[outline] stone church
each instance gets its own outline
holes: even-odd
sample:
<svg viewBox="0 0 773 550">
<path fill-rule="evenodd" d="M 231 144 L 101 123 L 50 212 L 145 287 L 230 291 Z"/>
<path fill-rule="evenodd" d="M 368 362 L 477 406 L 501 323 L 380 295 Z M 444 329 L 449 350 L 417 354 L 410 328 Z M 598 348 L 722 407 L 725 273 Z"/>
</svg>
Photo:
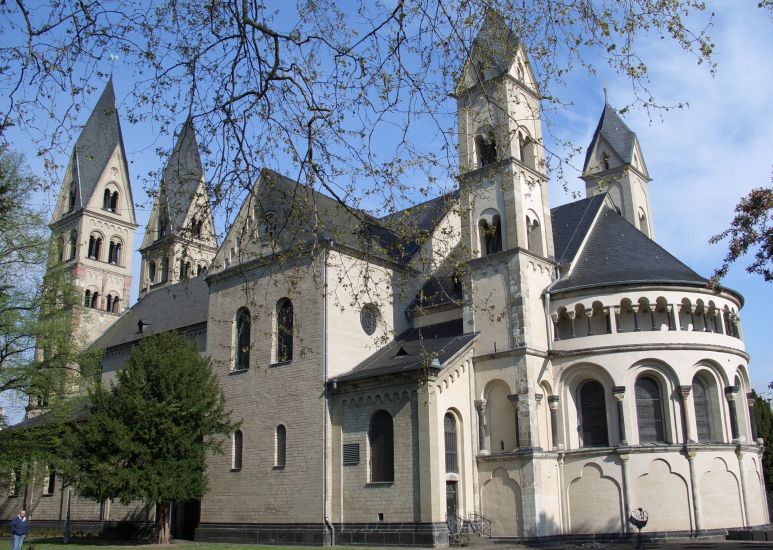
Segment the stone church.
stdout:
<svg viewBox="0 0 773 550">
<path fill-rule="evenodd" d="M 762 443 L 756 437 L 745 348 L 739 318 L 744 298 L 733 290 L 710 291 L 706 280 L 657 244 L 650 210 L 648 166 L 636 135 L 611 106 L 605 104 L 582 167 L 587 197 L 551 210 L 544 164 L 539 92 L 522 44 L 490 18 L 481 29 L 457 87 L 459 175 L 457 190 L 378 219 L 269 169 L 261 173 L 219 245 L 192 120 L 184 124 L 166 165 L 142 244 L 138 303 L 128 309 L 135 221 L 132 192 L 112 85 L 108 83 L 74 148 L 51 225 L 52 238 L 61 241 L 62 260 L 83 295 L 81 331 L 104 352 L 103 378 L 112 381 L 138 339 L 172 329 L 187 335 L 210 358 L 239 429 L 225 445 L 226 453 L 208 458 L 209 493 L 199 502 L 177 504 L 173 527 L 178 536 L 204 541 L 446 546 L 465 530 L 477 530 L 496 539 L 528 539 L 589 534 L 620 536 L 635 530 L 627 519 L 640 507 L 650 515 L 645 531 L 696 535 L 769 522 L 762 471 Z M 57 526 L 67 514 L 84 530 L 150 519 L 153 509 L 85 501 L 74 494 L 69 504 L 53 472 L 41 486 L 12 491 L 1 499 L 7 517 L 24 498 L 33 521 Z"/>
</svg>

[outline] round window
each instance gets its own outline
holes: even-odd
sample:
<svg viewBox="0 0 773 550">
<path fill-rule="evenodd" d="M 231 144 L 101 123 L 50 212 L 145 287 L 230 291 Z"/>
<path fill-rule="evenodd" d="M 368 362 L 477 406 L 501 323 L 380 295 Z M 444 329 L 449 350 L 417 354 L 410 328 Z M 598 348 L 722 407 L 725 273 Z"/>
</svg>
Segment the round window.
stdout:
<svg viewBox="0 0 773 550">
<path fill-rule="evenodd" d="M 361 325 L 365 333 L 372 336 L 376 330 L 380 317 L 380 313 L 378 307 L 374 304 L 367 304 L 361 309 L 360 318 Z"/>
</svg>

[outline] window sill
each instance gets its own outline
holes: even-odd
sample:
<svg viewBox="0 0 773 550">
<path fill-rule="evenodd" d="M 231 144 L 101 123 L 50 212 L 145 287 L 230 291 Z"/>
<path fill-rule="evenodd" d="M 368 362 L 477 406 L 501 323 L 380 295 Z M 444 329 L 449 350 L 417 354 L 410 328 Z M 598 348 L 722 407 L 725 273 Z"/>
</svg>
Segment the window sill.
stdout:
<svg viewBox="0 0 773 550">
<path fill-rule="evenodd" d="M 276 362 L 269 364 L 269 368 L 285 366 L 290 364 L 292 363 L 292 359 L 289 360 Z"/>
<path fill-rule="evenodd" d="M 241 468 L 232 468 L 231 467 L 230 472 L 234 473 L 235 472 L 240 472 L 241 470 Z"/>
<path fill-rule="evenodd" d="M 394 485 L 394 481 L 373 481 L 366 483 L 365 487 L 372 487 L 376 488 L 381 487 L 387 487 L 392 486 Z"/>
<path fill-rule="evenodd" d="M 281 471 L 285 469 L 285 465 L 277 465 L 273 467 L 272 470 L 279 471 Z"/>
<path fill-rule="evenodd" d="M 239 375 L 245 373 L 249 371 L 249 368 L 240 368 L 236 369 L 231 369 L 228 374 L 231 375 Z"/>
<path fill-rule="evenodd" d="M 40 496 L 45 497 L 50 497 L 54 496 L 54 493 L 44 493 Z"/>
</svg>

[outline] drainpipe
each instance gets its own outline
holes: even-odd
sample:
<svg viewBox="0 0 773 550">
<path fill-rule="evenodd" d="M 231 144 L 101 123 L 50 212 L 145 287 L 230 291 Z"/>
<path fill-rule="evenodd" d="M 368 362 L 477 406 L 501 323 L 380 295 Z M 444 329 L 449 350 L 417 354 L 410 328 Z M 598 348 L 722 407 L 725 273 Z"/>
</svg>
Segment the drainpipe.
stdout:
<svg viewBox="0 0 773 550">
<path fill-rule="evenodd" d="M 330 545 L 335 545 L 335 530 L 328 516 L 328 427 L 329 417 L 328 413 L 329 401 L 328 366 L 328 345 L 327 322 L 328 307 L 327 268 L 329 248 L 325 248 L 323 256 L 323 272 L 322 276 L 323 288 L 323 318 L 322 322 L 323 328 L 323 394 L 324 398 L 323 403 L 323 518 L 325 527 L 330 531 L 331 536 Z M 332 239 L 329 243 L 331 247 L 333 243 Z"/>
</svg>

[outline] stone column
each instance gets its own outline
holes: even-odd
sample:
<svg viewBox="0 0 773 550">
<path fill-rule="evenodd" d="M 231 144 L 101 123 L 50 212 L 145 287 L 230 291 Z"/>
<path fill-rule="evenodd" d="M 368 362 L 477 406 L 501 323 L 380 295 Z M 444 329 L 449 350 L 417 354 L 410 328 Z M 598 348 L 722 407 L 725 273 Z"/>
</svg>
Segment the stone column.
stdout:
<svg viewBox="0 0 773 550">
<path fill-rule="evenodd" d="M 733 442 L 737 442 L 739 438 L 739 428 L 737 411 L 736 406 L 736 398 L 739 392 L 739 386 L 727 386 L 725 389 L 725 395 L 728 401 L 731 427 L 731 437 Z"/>
<path fill-rule="evenodd" d="M 612 312 L 611 312 L 609 307 L 604 307 L 603 310 L 605 318 L 606 326 L 606 332 L 607 334 L 611 334 L 613 333 L 612 324 Z"/>
<path fill-rule="evenodd" d="M 512 394 L 507 396 L 512 405 L 513 405 L 515 417 L 515 440 L 516 448 L 521 448 L 521 441 L 519 425 L 520 424 L 518 416 L 519 408 L 518 404 L 519 400 L 519 394 Z"/>
<path fill-rule="evenodd" d="M 478 414 L 479 442 L 479 453 L 482 455 L 489 455 L 489 447 L 487 443 L 488 437 L 486 419 L 486 411 L 487 401 L 482 399 L 483 400 L 475 400 L 474 404 Z"/>
<path fill-rule="evenodd" d="M 628 532 L 632 531 L 633 527 L 628 521 L 631 511 L 631 504 L 633 501 L 632 487 L 630 477 L 629 464 L 630 454 L 624 453 L 619 455 L 622 467 L 624 512 L 623 527 L 624 531 Z"/>
<path fill-rule="evenodd" d="M 537 413 L 537 418 L 539 419 L 543 418 L 542 414 L 538 411 L 541 409 L 542 403 L 544 399 L 544 394 L 540 393 L 535 393 L 535 397 Z M 534 432 L 532 439 L 532 447 L 541 449 L 540 434 L 539 428 Z"/>
<path fill-rule="evenodd" d="M 590 309 L 586 309 L 585 311 L 585 315 L 587 323 L 587 336 L 591 336 L 593 335 L 592 328 L 592 322 L 593 312 L 592 308 Z"/>
<path fill-rule="evenodd" d="M 548 404 L 550 411 L 551 430 L 552 440 L 552 446 L 553 450 L 557 450 L 559 448 L 560 442 L 558 430 L 558 408 L 560 399 L 558 395 L 552 395 L 548 397 Z"/>
<path fill-rule="evenodd" d="M 679 388 L 679 392 L 682 402 L 682 422 L 684 434 L 684 443 L 696 442 L 696 440 L 692 431 L 692 427 L 690 419 L 692 415 L 690 415 L 692 401 L 689 398 L 692 387 L 691 385 L 681 385 Z"/>
<path fill-rule="evenodd" d="M 567 315 L 569 318 L 571 326 L 571 333 L 570 338 L 574 338 L 576 337 L 575 326 L 576 313 L 573 309 L 573 311 L 567 311 Z"/>
<path fill-rule="evenodd" d="M 750 427 L 751 431 L 751 443 L 756 444 L 758 438 L 756 422 L 756 418 L 754 410 L 754 404 L 756 400 L 757 395 L 755 391 L 752 391 L 746 394 L 749 414 Z"/>
<path fill-rule="evenodd" d="M 702 507 L 696 468 L 694 462 L 697 453 L 693 450 L 687 450 L 686 455 L 689 466 L 689 471 L 692 495 L 693 511 L 694 516 L 695 530 L 698 531 L 702 529 Z"/>
<path fill-rule="evenodd" d="M 553 337 L 554 341 L 560 341 L 560 332 L 558 322 L 558 315 L 557 313 L 553 313 L 552 315 L 551 313 L 551 317 L 553 328 Z"/>
<path fill-rule="evenodd" d="M 668 325 L 669 331 L 676 331 L 680 330 L 679 323 L 677 323 L 676 314 L 676 309 L 675 305 L 671 304 L 666 304 L 666 311 L 668 319 Z"/>
<path fill-rule="evenodd" d="M 609 334 L 617 334 L 619 331 L 617 327 L 619 326 L 618 319 L 620 312 L 620 306 L 609 306 Z"/>
<path fill-rule="evenodd" d="M 743 507 L 743 517 L 744 527 L 749 525 L 748 515 L 749 513 L 749 505 L 746 487 L 745 472 L 743 461 L 743 457 L 744 453 L 740 445 L 736 449 L 736 454 L 738 461 Z"/>
<path fill-rule="evenodd" d="M 619 446 L 629 446 L 626 437 L 626 428 L 624 406 L 625 386 L 615 386 L 613 389 L 613 394 L 617 402 L 619 437 Z"/>
</svg>

